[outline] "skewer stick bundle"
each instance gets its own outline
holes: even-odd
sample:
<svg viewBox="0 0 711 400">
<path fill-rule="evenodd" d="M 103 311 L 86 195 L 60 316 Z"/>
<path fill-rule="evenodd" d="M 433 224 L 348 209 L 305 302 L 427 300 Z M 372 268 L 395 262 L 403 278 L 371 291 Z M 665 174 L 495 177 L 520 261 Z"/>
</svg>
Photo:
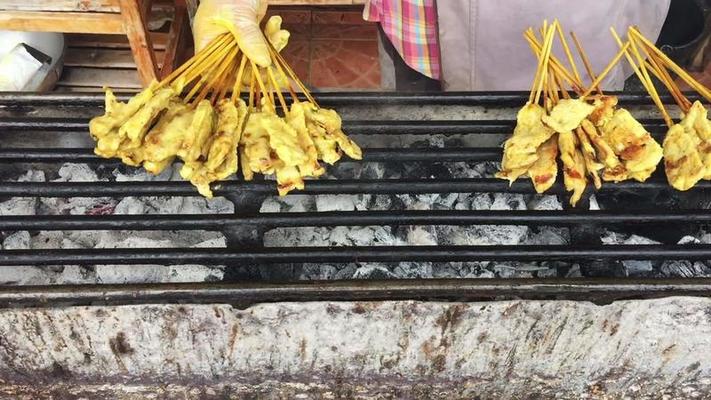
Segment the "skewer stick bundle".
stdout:
<svg viewBox="0 0 711 400">
<path fill-rule="evenodd" d="M 117 101 L 111 90 L 107 88 L 105 114 L 91 120 L 90 133 L 97 142 L 96 153 L 104 158 L 119 157 L 127 164 L 135 166 L 143 165 L 150 173 L 159 174 L 175 160 L 182 160 L 181 176 L 195 185 L 202 196 L 212 197 L 211 183 L 235 175 L 240 164 L 245 181 L 253 179 L 255 173 L 276 175 L 279 195 L 284 195 L 293 189 L 304 189 L 304 178 L 315 178 L 326 172 L 320 162 L 334 164 L 345 154 L 354 159 L 362 159 L 361 149 L 341 131 L 341 120 L 336 111 L 320 108 L 308 90 L 279 52 L 286 44 L 288 34 L 270 35 L 281 32 L 281 18 L 272 16 L 265 29 L 265 37 L 281 37 L 277 46 L 268 40 L 271 65 L 259 66 L 242 52 L 233 34 L 222 34 L 160 82 L 155 82 L 125 104 Z M 299 100 L 295 86 L 304 94 L 306 101 Z M 246 89 L 247 103 L 240 98 Z M 281 92 L 287 88 L 290 100 Z"/>
</svg>

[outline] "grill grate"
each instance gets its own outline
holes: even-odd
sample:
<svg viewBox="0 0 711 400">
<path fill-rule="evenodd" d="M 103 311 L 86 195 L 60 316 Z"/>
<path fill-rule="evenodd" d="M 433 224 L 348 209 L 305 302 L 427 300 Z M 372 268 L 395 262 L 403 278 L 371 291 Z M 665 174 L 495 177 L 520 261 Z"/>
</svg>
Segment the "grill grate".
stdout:
<svg viewBox="0 0 711 400">
<path fill-rule="evenodd" d="M 711 244 L 604 245 L 577 241 L 569 245 L 278 247 L 262 247 L 259 235 L 270 229 L 300 227 L 447 225 L 504 225 L 580 227 L 607 227 L 679 230 L 711 224 L 711 211 L 704 208 L 682 209 L 645 209 L 632 204 L 624 208 L 595 211 L 578 209 L 559 211 L 497 211 L 463 210 L 258 213 L 262 201 L 276 192 L 272 181 L 227 181 L 214 186 L 215 195 L 225 197 L 235 204 L 236 215 L 122 215 L 0 216 L 0 231 L 148 230 L 152 231 L 205 230 L 224 232 L 233 245 L 226 248 L 0 250 L 0 266 L 31 266 L 112 264 L 130 266 L 134 264 L 170 265 L 204 263 L 231 267 L 263 265 L 273 269 L 297 263 L 520 261 L 590 261 L 610 263 L 616 260 L 711 260 Z M 537 298 L 579 298 L 603 301 L 620 298 L 710 294 L 711 280 L 705 278 L 661 280 L 621 278 L 615 279 L 440 280 L 428 279 L 371 281 L 199 283 L 194 284 L 8 286 L 0 287 L 0 305 L 71 304 L 188 301 L 225 301 L 237 303 L 255 301 L 345 299 L 349 300 L 414 298 L 459 299 L 516 297 Z M 17 146 L 9 139 L 18 134 L 38 131 L 59 141 L 70 136 L 86 137 L 88 116 L 99 113 L 103 98 L 93 95 L 0 95 L 0 161 L 3 165 L 76 162 L 109 167 L 119 166 L 118 161 L 98 159 L 89 147 Z M 313 195 L 336 194 L 418 194 L 492 192 L 535 193 L 529 182 L 508 183 L 497 179 L 431 179 L 404 177 L 400 179 L 342 179 L 310 181 L 299 194 Z M 0 197 L 76 197 L 195 196 L 195 189 L 187 182 L 0 182 Z M 444 107 L 484 107 L 490 109 L 516 108 L 527 100 L 523 93 L 410 95 L 337 93 L 320 95 L 323 106 Z M 345 121 L 344 128 L 351 136 L 386 137 L 440 135 L 505 135 L 513 129 L 513 119 L 488 120 Z M 423 163 L 499 161 L 501 154 L 499 147 L 404 148 L 364 148 L 364 162 L 393 163 L 415 162 Z M 647 196 L 670 191 L 662 172 L 646 183 L 630 182 L 604 185 L 601 194 L 634 193 Z M 620 105 L 648 107 L 652 102 L 645 94 L 620 94 Z M 653 134 L 661 135 L 666 127 L 659 118 L 640 119 Z M 711 187 L 710 181 L 703 181 L 689 194 L 702 195 Z M 564 188 L 559 181 L 549 193 L 563 195 Z"/>
</svg>

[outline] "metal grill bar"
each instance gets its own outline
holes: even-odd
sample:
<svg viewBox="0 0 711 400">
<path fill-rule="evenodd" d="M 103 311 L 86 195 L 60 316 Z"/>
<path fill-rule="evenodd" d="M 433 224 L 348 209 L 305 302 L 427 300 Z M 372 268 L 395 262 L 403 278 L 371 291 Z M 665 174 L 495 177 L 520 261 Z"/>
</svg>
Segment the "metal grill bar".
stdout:
<svg viewBox="0 0 711 400">
<path fill-rule="evenodd" d="M 417 105 L 430 106 L 434 105 L 449 106 L 455 105 L 472 106 L 519 107 L 528 100 L 528 95 L 520 92 L 454 92 L 431 94 L 433 93 L 409 93 L 405 94 L 388 92 L 373 93 L 353 92 L 319 93 L 318 100 L 320 105 L 328 107 L 347 105 L 408 105 L 413 106 Z M 94 93 L 50 94 L 37 95 L 22 93 L 2 93 L 0 97 L 0 106 L 16 108 L 30 106 L 92 106 L 99 107 L 104 105 L 104 94 Z M 649 105 L 654 103 L 646 92 L 610 92 L 606 94 L 618 96 L 620 106 L 637 105 Z M 659 96 L 664 104 L 674 104 L 673 98 L 666 94 Z M 700 95 L 689 92 L 684 94 L 692 101 L 701 100 Z M 121 94 L 117 96 L 121 101 L 126 101 L 134 94 Z"/>
<path fill-rule="evenodd" d="M 508 134 L 513 131 L 516 124 L 515 120 L 469 120 L 415 121 L 385 121 L 343 121 L 343 129 L 351 135 L 422 135 L 442 134 L 446 135 L 469 134 Z M 88 133 L 88 118 L 23 118 L 0 118 L 0 134 L 21 130 L 46 131 L 55 132 L 64 134 L 69 133 L 84 134 Z M 654 133 L 666 132 L 668 128 L 661 119 L 640 119 L 639 122 L 643 124 L 648 131 Z"/>
<path fill-rule="evenodd" d="M 308 181 L 304 190 L 292 192 L 296 194 L 320 195 L 327 194 L 408 194 L 490 192 L 505 192 L 531 194 L 535 193 L 530 181 L 516 181 L 510 187 L 507 181 L 496 179 L 484 178 L 480 179 L 439 179 L 397 180 L 393 179 L 373 180 L 322 180 Z M 189 182 L 141 182 L 113 182 L 109 185 L 101 182 L 6 182 L 0 183 L 0 196 L 35 197 L 84 197 L 159 196 L 194 196 L 198 194 Z M 276 194 L 275 184 L 271 181 L 250 182 L 236 181 L 226 181 L 213 185 L 213 192 L 219 196 L 249 192 L 267 194 Z M 602 185 L 601 192 L 607 192 L 624 190 L 633 191 L 656 191 L 669 189 L 668 183 L 660 178 L 641 183 L 633 181 Z M 700 181 L 692 191 L 711 189 L 711 181 Z M 564 194 L 565 190 L 559 181 L 547 194 Z"/>
<path fill-rule="evenodd" d="M 410 225 L 449 225 L 453 226 L 488 225 L 564 226 L 591 223 L 600 225 L 633 224 L 692 224 L 696 225 L 711 223 L 711 210 L 665 212 L 587 211 L 495 211 L 484 210 L 473 211 L 378 211 L 344 212 L 266 213 L 250 216 L 227 214 L 204 215 L 200 214 L 180 215 L 140 215 L 64 216 L 0 216 L 0 230 L 7 231 L 20 230 L 221 230 L 228 225 L 256 225 L 270 228 L 279 227 L 307 227 Z"/>
<path fill-rule="evenodd" d="M 189 264 L 236 265 L 310 263 L 393 262 L 413 261 L 417 262 L 530 261 L 628 260 L 711 260 L 711 245 L 701 244 L 697 245 L 619 245 L 574 247 L 562 245 L 546 246 L 407 246 L 329 247 L 266 248 L 235 250 L 218 248 L 180 249 L 172 248 L 150 249 L 104 249 L 82 250 L 69 249 L 53 250 L 0 250 L 0 265 L 8 266 L 31 265 L 37 266 L 75 264 L 80 265 L 113 264 L 128 265 L 137 264 L 176 265 Z"/>
<path fill-rule="evenodd" d="M 68 305 L 178 303 L 222 303 L 242 305 L 265 302 L 296 301 L 329 301 L 333 300 L 352 301 L 403 300 L 407 299 L 463 301 L 516 298 L 533 299 L 561 299 L 594 301 L 602 303 L 625 299 L 653 298 L 672 295 L 685 296 L 708 296 L 711 292 L 711 279 L 629 279 L 624 281 L 608 279 L 458 279 L 444 280 L 332 281 L 328 282 L 318 281 L 273 284 L 267 283 L 251 283 L 229 284 L 220 283 L 198 284 L 103 285 L 32 286 L 0 287 L 0 307 L 34 306 L 53 307 Z"/>
<path fill-rule="evenodd" d="M 380 148 L 365 148 L 363 161 L 372 162 L 406 162 L 410 161 L 433 162 L 445 162 L 466 161 L 470 162 L 487 161 L 498 161 L 501 157 L 501 148 L 422 148 L 402 149 Z M 0 163 L 33 162 L 77 162 L 86 163 L 119 164 L 120 160 L 114 159 L 108 160 L 95 155 L 93 149 L 83 148 L 55 148 L 51 149 L 45 148 L 36 149 L 32 148 L 9 148 L 0 150 Z M 343 161 L 350 161 L 346 157 Z"/>
</svg>

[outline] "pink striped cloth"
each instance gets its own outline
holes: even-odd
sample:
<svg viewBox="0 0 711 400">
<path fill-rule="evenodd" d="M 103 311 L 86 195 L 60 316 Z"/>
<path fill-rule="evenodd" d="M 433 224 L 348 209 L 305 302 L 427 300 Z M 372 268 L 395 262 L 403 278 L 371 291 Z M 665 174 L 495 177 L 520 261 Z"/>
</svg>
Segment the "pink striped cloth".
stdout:
<svg viewBox="0 0 711 400">
<path fill-rule="evenodd" d="M 368 21 L 380 23 L 386 35 L 402 57 L 406 64 L 417 71 L 433 79 L 441 79 L 441 69 L 440 52 L 438 40 L 437 15 L 435 0 L 368 0 L 364 9 L 363 18 Z"/>
</svg>

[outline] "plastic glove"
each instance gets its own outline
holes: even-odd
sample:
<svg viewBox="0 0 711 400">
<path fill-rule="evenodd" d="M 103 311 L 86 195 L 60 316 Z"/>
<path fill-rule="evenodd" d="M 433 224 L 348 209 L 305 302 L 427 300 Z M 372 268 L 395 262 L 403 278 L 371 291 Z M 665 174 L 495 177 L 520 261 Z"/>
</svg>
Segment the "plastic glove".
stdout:
<svg viewBox="0 0 711 400">
<path fill-rule="evenodd" d="M 231 33 L 235 36 L 238 45 L 247 57 L 261 67 L 267 67 L 271 65 L 271 59 L 268 45 L 259 25 L 266 13 L 267 7 L 267 0 L 202 0 L 199 6 L 194 19 L 193 28 L 196 50 L 202 49 L 216 37 L 224 33 Z"/>
</svg>

